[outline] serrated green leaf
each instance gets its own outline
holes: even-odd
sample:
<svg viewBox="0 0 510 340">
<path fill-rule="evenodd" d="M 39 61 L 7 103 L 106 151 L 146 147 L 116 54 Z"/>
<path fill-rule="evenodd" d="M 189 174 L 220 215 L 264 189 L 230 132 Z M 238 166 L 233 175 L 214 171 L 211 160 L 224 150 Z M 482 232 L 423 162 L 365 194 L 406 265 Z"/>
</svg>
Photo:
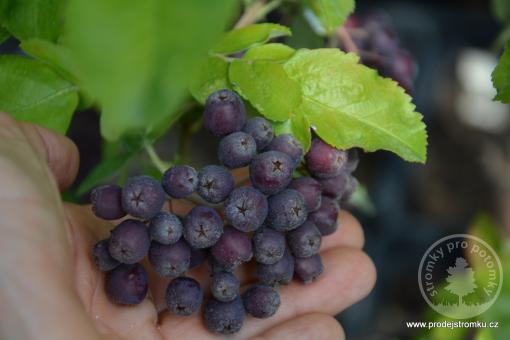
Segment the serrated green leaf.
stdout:
<svg viewBox="0 0 510 340">
<path fill-rule="evenodd" d="M 66 47 L 61 45 L 57 45 L 41 39 L 29 39 L 21 42 L 20 46 L 25 52 L 33 57 L 38 59 L 47 64 L 69 81 L 76 83 L 78 78 L 78 68 L 73 58 L 70 50 Z"/>
<path fill-rule="evenodd" d="M 285 134 L 292 134 L 302 145 L 306 153 L 309 149 L 311 142 L 311 132 L 309 123 L 304 115 L 294 115 L 287 120 L 283 122 L 279 122 L 273 123 L 273 127 L 276 135 Z"/>
<path fill-rule="evenodd" d="M 332 33 L 338 26 L 342 25 L 347 18 L 354 10 L 355 4 L 354 0 L 305 0 L 305 3 L 310 7 L 321 23 L 323 27 L 327 33 Z"/>
<path fill-rule="evenodd" d="M 505 50 L 492 74 L 492 81 L 497 93 L 494 99 L 500 101 L 504 103 L 510 103 L 510 39 L 507 43 Z"/>
<path fill-rule="evenodd" d="M 295 49 L 283 44 L 277 43 L 267 44 L 258 46 L 251 48 L 247 51 L 243 57 L 244 60 L 259 60 L 274 61 L 279 62 L 287 60 L 295 53 Z"/>
<path fill-rule="evenodd" d="M 61 33 L 64 12 L 66 0 L 0 0 L 0 14 L 4 27 L 14 36 L 19 40 L 25 40 L 31 38 L 39 38 L 55 42 Z"/>
<path fill-rule="evenodd" d="M 425 162 L 427 137 L 421 114 L 415 112 L 415 107 L 411 102 L 411 98 L 393 80 L 380 77 L 376 71 L 357 63 L 358 57 L 353 54 L 346 54 L 336 49 L 320 49 L 316 50 L 300 50 L 283 65 L 289 77 L 301 85 L 303 97 L 297 114 L 305 116 L 320 137 L 329 143 L 339 148 L 346 149 L 359 146 L 367 151 L 382 149 L 392 151 L 408 161 Z"/>
<path fill-rule="evenodd" d="M 190 92 L 197 101 L 203 104 L 211 93 L 221 89 L 231 89 L 228 79 L 228 64 L 224 59 L 214 56 L 210 56 L 202 64 L 198 73 L 191 83 L 190 88 Z"/>
<path fill-rule="evenodd" d="M 225 34 L 221 40 L 216 44 L 212 50 L 213 53 L 230 54 L 242 51 L 255 46 L 263 44 L 271 39 L 286 36 L 290 36 L 291 32 L 289 28 L 281 25 L 268 23 L 262 24 L 255 24 L 233 30 Z"/>
<path fill-rule="evenodd" d="M 0 44 L 2 44 L 6 39 L 7 41 L 7 37 L 8 39 L 10 35 L 8 31 L 1 27 L 0 28 Z"/>
<path fill-rule="evenodd" d="M 188 86 L 200 61 L 224 29 L 236 5 L 236 0 L 222 0 L 218 1 L 200 0 L 175 1 L 157 0 L 137 1 L 133 0 L 70 0 L 66 19 L 69 44 L 80 68 L 84 89 L 98 100 L 101 110 L 101 130 L 104 137 L 110 140 L 115 140 L 125 133 L 138 132 L 150 134 L 178 114 L 177 109 L 186 98 Z"/>
<path fill-rule="evenodd" d="M 301 90 L 299 84 L 289 78 L 284 70 L 282 65 L 277 63 L 257 60 L 253 61 L 236 60 L 231 63 L 229 71 L 229 79 L 235 90 L 248 100 L 259 112 L 270 120 L 279 121 L 283 121 L 289 118 L 297 108 L 301 101 Z"/>
<path fill-rule="evenodd" d="M 502 23 L 506 24 L 510 24 L 510 1 L 506 0 L 492 0 L 492 9 L 494 14 Z"/>
<path fill-rule="evenodd" d="M 63 133 L 67 130 L 74 111 L 78 103 L 77 87 L 63 79 L 47 66 L 40 62 L 23 57 L 10 55 L 1 55 L 0 60 L 0 111 L 8 112 L 19 120 L 31 122 Z"/>
</svg>

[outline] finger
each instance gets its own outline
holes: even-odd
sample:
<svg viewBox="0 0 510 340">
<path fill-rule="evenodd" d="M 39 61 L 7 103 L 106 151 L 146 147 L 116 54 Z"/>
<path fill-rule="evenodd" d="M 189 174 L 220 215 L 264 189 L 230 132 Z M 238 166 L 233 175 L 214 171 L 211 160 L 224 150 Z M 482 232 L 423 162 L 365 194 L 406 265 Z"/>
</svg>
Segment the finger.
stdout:
<svg viewBox="0 0 510 340">
<path fill-rule="evenodd" d="M 13 143 L 17 141 L 27 142 L 41 159 L 46 162 L 57 182 L 59 188 L 63 190 L 70 186 L 76 177 L 79 165 L 79 156 L 78 151 L 75 145 L 71 140 L 48 129 L 30 123 L 18 122 L 5 113 L 0 113 L 0 127 L 2 131 L 0 138 L 6 140 L 1 143 Z M 24 156 L 29 157 L 26 153 Z"/>
<path fill-rule="evenodd" d="M 347 247 L 328 250 L 323 256 L 325 272 L 309 286 L 295 281 L 279 289 L 281 300 L 281 306 L 275 315 L 268 319 L 256 319 L 248 316 L 244 326 L 238 335 L 239 339 L 250 338 L 297 316 L 313 313 L 322 313 L 334 315 L 363 298 L 369 293 L 375 283 L 375 268 L 372 262 L 365 253 L 357 249 Z M 167 312 L 160 314 L 161 331 L 164 335 L 175 334 L 183 334 L 190 330 L 195 331 L 192 335 L 198 338 L 210 336 L 210 332 L 203 325 L 200 312 L 195 316 L 187 318 L 178 317 Z"/>
<path fill-rule="evenodd" d="M 361 249 L 364 244 L 364 233 L 362 227 L 356 218 L 352 214 L 345 210 L 341 210 L 338 219 L 338 230 L 333 234 L 322 237 L 321 251 L 328 250 L 340 246 L 352 247 L 354 248 Z"/>
<path fill-rule="evenodd" d="M 252 339 L 255 340 L 282 339 L 331 339 L 340 340 L 345 339 L 345 335 L 343 329 L 337 320 L 333 317 L 329 315 L 317 313 L 307 314 L 290 320 L 278 325 Z"/>
<path fill-rule="evenodd" d="M 91 253 L 92 246 L 100 239 L 106 237 L 111 226 L 109 222 L 98 219 L 90 213 L 90 208 L 86 206 L 79 206 L 71 204 L 65 204 L 66 211 L 71 230 L 74 255 L 75 281 L 76 290 L 86 311 L 90 316 L 98 330 L 109 339 L 160 339 L 161 336 L 156 326 L 157 320 L 157 313 L 150 298 L 146 298 L 141 304 L 133 306 L 122 306 L 114 304 L 108 299 L 104 289 L 104 274 L 97 269 L 92 260 Z"/>
</svg>

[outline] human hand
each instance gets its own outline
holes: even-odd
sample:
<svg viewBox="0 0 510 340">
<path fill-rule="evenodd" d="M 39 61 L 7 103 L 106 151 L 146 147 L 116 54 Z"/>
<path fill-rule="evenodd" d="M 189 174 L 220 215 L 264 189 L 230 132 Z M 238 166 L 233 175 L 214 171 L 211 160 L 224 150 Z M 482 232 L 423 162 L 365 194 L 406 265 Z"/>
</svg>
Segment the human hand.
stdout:
<svg viewBox="0 0 510 340">
<path fill-rule="evenodd" d="M 0 245 L 3 255 L 0 259 L 0 338 L 17 339 L 97 339 L 104 337 L 111 339 L 207 339 L 216 337 L 203 326 L 200 315 L 189 317 L 179 317 L 164 311 L 164 291 L 169 280 L 156 277 L 152 270 L 148 269 L 151 281 L 149 296 L 139 305 L 127 307 L 115 305 L 108 300 L 103 288 L 104 275 L 93 265 L 90 253 L 92 245 L 100 239 L 105 238 L 112 227 L 110 223 L 96 218 L 91 212 L 90 207 L 63 203 L 58 192 L 71 185 L 77 172 L 79 159 L 76 147 L 66 138 L 34 125 L 17 122 L 5 114 L 0 114 Z M 326 271 L 309 286 L 294 282 L 280 289 L 282 303 L 277 313 L 271 318 L 263 320 L 247 317 L 245 325 L 235 338 L 285 338 L 336 339 L 343 338 L 343 331 L 333 316 L 367 295 L 375 283 L 375 270 L 370 258 L 361 250 L 364 241 L 361 226 L 349 213 L 342 211 L 340 215 L 341 226 L 337 232 L 324 238 L 321 251 Z M 189 273 L 206 287 L 209 277 L 203 264 Z M 253 267 L 246 265 L 238 272 L 243 285 L 255 279 Z M 181 202 L 174 202 L 171 209 L 177 213 L 184 213 L 190 207 Z"/>
</svg>

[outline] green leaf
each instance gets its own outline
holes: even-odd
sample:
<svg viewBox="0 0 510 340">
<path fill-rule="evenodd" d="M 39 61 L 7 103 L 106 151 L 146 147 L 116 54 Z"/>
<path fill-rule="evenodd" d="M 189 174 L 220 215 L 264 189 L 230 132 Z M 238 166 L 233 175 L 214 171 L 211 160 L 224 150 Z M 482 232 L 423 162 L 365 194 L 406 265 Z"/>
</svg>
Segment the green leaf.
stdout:
<svg viewBox="0 0 510 340">
<path fill-rule="evenodd" d="M 336 49 L 319 49 L 317 50 L 300 50 L 288 61 L 283 65 L 289 77 L 301 85 L 303 95 L 302 102 L 296 114 L 305 116 L 320 137 L 329 143 L 339 148 L 346 149 L 359 146 L 367 151 L 382 149 L 392 151 L 408 161 L 425 162 L 427 137 L 421 114 L 415 112 L 415 107 L 411 102 L 411 98 L 393 80 L 380 77 L 376 71 L 358 63 L 358 57 L 353 54 L 346 54 Z M 279 96 L 284 96 L 285 92 L 281 92 Z"/>
<path fill-rule="evenodd" d="M 492 0 L 492 9 L 494 14 L 502 23 L 506 24 L 510 24 L 510 2 L 507 0 Z"/>
<path fill-rule="evenodd" d="M 492 81 L 494 86 L 497 91 L 497 94 L 494 99 L 500 101 L 504 103 L 510 103 L 510 39 L 507 43 L 505 50 L 500 59 L 495 69 L 492 74 Z"/>
<path fill-rule="evenodd" d="M 243 57 L 244 60 L 261 60 L 282 62 L 288 60 L 296 51 L 292 48 L 286 45 L 278 43 L 272 43 L 254 47 L 249 49 Z"/>
<path fill-rule="evenodd" d="M 136 1 L 132 0 L 70 0 L 67 22 L 69 44 L 77 61 L 85 90 L 97 99 L 102 110 L 101 119 L 101 130 L 104 137 L 110 140 L 115 140 L 125 133 L 134 132 L 149 134 L 179 113 L 177 109 L 186 98 L 188 86 L 200 61 L 226 26 L 236 5 L 235 0 L 222 0 L 218 1 L 198 0 L 177 1 L 155 0 Z"/>
<path fill-rule="evenodd" d="M 293 115 L 291 118 L 283 122 L 279 122 L 273 123 L 274 130 L 276 135 L 285 134 L 292 134 L 302 145 L 306 153 L 309 149 L 311 142 L 311 132 L 309 123 L 304 115 Z"/>
<path fill-rule="evenodd" d="M 203 104 L 211 93 L 221 89 L 231 89 L 228 79 L 228 64 L 224 59 L 214 56 L 209 57 L 203 62 L 197 75 L 190 85 L 190 92 L 197 101 Z"/>
<path fill-rule="evenodd" d="M 8 39 L 10 35 L 8 31 L 1 27 L 0 28 L 0 44 L 1 44 L 6 40 Z"/>
<path fill-rule="evenodd" d="M 8 112 L 18 119 L 41 125 L 55 130 L 64 134 L 68 127 L 74 111 L 78 103 L 77 87 L 63 79 L 52 70 L 42 63 L 23 57 L 3 54 L 0 58 L 0 111 Z"/>
<path fill-rule="evenodd" d="M 51 43 L 51 42 L 39 39 L 30 39 L 21 42 L 20 46 L 25 52 L 33 57 L 38 59 L 47 64 L 66 79 L 75 83 L 77 82 L 78 76 L 78 69 L 76 64 L 69 49 L 64 46 Z"/>
<path fill-rule="evenodd" d="M 309 6 L 320 21 L 323 27 L 328 34 L 332 33 L 337 27 L 343 24 L 346 19 L 354 10 L 355 4 L 354 0 L 306 0 L 305 3 Z"/>
<path fill-rule="evenodd" d="M 100 164 L 98 164 L 82 182 L 77 190 L 77 195 L 81 196 L 88 192 L 96 186 L 102 183 L 106 183 L 107 181 L 112 179 L 115 175 L 119 174 L 122 169 L 126 166 L 129 161 L 136 153 L 125 153 L 127 154 L 118 155 L 114 157 L 103 160 Z"/>
<path fill-rule="evenodd" d="M 297 108 L 301 101 L 301 92 L 299 84 L 289 78 L 284 70 L 282 65 L 277 63 L 257 60 L 253 61 L 236 60 L 231 63 L 229 71 L 229 78 L 236 91 L 249 101 L 260 113 L 271 120 L 280 121 L 288 119 Z"/>
<path fill-rule="evenodd" d="M 290 36 L 291 32 L 289 28 L 281 25 L 268 23 L 262 24 L 255 24 L 233 30 L 225 34 L 221 40 L 216 44 L 212 50 L 213 52 L 223 54 L 230 54 L 242 51 L 255 46 L 263 44 L 271 39 L 286 36 Z"/>
<path fill-rule="evenodd" d="M 25 40 L 31 38 L 39 38 L 55 42 L 60 35 L 63 21 L 63 17 L 65 6 L 65 0 L 0 0 L 0 14 L 3 25 L 7 30 L 19 40 Z"/>
</svg>

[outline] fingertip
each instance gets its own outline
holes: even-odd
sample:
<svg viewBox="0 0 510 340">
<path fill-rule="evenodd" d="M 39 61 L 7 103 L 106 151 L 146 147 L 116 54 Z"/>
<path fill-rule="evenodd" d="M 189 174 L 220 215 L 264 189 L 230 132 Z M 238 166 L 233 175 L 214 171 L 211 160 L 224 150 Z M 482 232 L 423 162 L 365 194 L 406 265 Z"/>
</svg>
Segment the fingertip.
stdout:
<svg viewBox="0 0 510 340">
<path fill-rule="evenodd" d="M 341 210 L 338 219 L 339 226 L 337 231 L 330 235 L 323 237 L 321 250 L 327 250 L 335 247 L 342 246 L 350 247 L 358 249 L 362 249 L 365 241 L 363 228 L 357 219 L 352 214 L 345 210 Z"/>
</svg>

